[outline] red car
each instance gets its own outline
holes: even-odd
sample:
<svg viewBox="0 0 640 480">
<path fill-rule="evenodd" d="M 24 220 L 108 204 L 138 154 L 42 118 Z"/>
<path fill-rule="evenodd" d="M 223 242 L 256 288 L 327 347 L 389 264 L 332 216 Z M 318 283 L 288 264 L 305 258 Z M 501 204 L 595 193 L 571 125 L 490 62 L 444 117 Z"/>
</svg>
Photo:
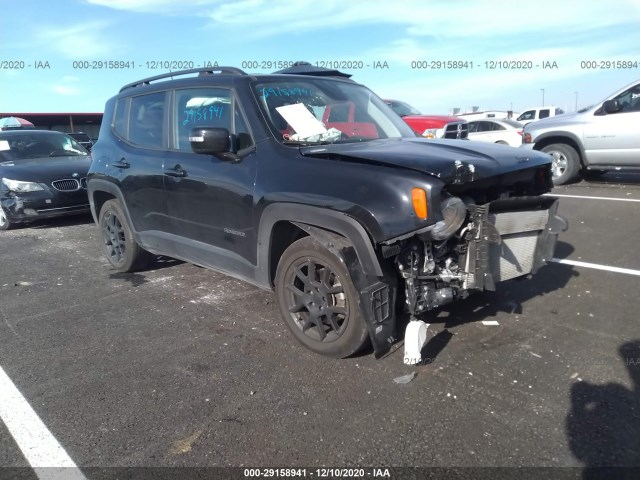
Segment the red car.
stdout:
<svg viewBox="0 0 640 480">
<path fill-rule="evenodd" d="M 465 120 L 455 116 L 439 115 L 423 115 L 416 109 L 403 101 L 385 99 L 385 103 L 391 107 L 414 131 L 417 135 L 428 138 L 466 139 L 468 136 L 468 126 Z"/>
</svg>

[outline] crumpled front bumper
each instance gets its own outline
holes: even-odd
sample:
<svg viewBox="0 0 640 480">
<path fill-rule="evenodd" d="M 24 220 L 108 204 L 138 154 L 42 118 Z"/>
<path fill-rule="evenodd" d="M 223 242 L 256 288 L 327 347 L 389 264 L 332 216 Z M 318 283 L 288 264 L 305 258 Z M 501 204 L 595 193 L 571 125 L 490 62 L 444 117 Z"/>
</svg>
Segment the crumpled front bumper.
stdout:
<svg viewBox="0 0 640 480">
<path fill-rule="evenodd" d="M 86 191 L 80 190 L 81 191 L 66 193 L 63 195 L 53 195 L 49 192 L 31 192 L 24 194 L 9 194 L 0 198 L 0 203 L 8 219 L 12 223 L 20 223 L 32 221 L 42 218 L 48 218 L 66 215 L 89 212 L 89 204 Z"/>
</svg>

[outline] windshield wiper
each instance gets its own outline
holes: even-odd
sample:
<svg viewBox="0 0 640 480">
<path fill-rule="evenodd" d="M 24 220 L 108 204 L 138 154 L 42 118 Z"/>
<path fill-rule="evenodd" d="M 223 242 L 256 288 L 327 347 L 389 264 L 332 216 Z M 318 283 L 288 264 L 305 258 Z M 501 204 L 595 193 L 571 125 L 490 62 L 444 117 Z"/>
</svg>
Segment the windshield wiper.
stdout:
<svg viewBox="0 0 640 480">
<path fill-rule="evenodd" d="M 283 144 L 288 145 L 304 146 L 319 145 L 327 145 L 335 143 L 336 142 L 324 141 L 314 141 L 316 142 L 300 140 L 302 141 L 283 140 Z"/>
</svg>

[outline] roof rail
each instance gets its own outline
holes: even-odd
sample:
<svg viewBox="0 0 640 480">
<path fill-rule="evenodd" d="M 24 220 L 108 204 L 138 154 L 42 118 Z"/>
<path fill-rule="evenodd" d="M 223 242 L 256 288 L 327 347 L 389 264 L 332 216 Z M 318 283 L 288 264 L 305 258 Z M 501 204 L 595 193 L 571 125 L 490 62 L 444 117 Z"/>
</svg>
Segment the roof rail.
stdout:
<svg viewBox="0 0 640 480">
<path fill-rule="evenodd" d="M 222 74 L 239 75 L 247 75 L 247 73 L 240 69 L 235 67 L 215 66 L 217 67 L 205 68 L 197 68 L 177 71 L 150 77 L 127 84 L 120 89 L 120 93 L 127 89 L 150 84 L 150 83 L 154 81 L 177 76 L 197 73 L 201 76 Z"/>
</svg>

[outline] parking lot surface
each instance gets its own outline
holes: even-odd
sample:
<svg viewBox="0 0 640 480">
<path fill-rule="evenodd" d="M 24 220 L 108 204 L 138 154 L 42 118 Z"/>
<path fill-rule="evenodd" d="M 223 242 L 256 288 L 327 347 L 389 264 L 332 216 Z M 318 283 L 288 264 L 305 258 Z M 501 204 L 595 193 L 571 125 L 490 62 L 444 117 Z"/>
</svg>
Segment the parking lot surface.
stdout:
<svg viewBox="0 0 640 480">
<path fill-rule="evenodd" d="M 98 231 L 90 217 L 78 217 L 33 225 L 0 233 L 0 366 L 67 455 L 80 467 L 202 466 L 343 467 L 371 466 L 572 467 L 579 473 L 601 465 L 640 465 L 640 335 L 638 327 L 640 260 L 637 248 L 640 231 L 640 174 L 611 174 L 596 182 L 582 182 L 553 190 L 561 199 L 560 213 L 569 220 L 569 231 L 561 235 L 554 260 L 531 279 L 501 283 L 496 292 L 481 293 L 423 318 L 430 323 L 425 365 L 409 367 L 402 364 L 402 348 L 377 361 L 370 350 L 344 361 L 320 357 L 297 344 L 280 318 L 273 294 L 221 274 L 162 257 L 147 270 L 133 274 L 115 274 L 102 256 Z M 28 467 L 28 456 L 5 425 L 13 419 L 0 421 L 0 467 Z M 416 371 L 417 375 L 409 384 L 395 384 L 394 378 Z"/>
</svg>

